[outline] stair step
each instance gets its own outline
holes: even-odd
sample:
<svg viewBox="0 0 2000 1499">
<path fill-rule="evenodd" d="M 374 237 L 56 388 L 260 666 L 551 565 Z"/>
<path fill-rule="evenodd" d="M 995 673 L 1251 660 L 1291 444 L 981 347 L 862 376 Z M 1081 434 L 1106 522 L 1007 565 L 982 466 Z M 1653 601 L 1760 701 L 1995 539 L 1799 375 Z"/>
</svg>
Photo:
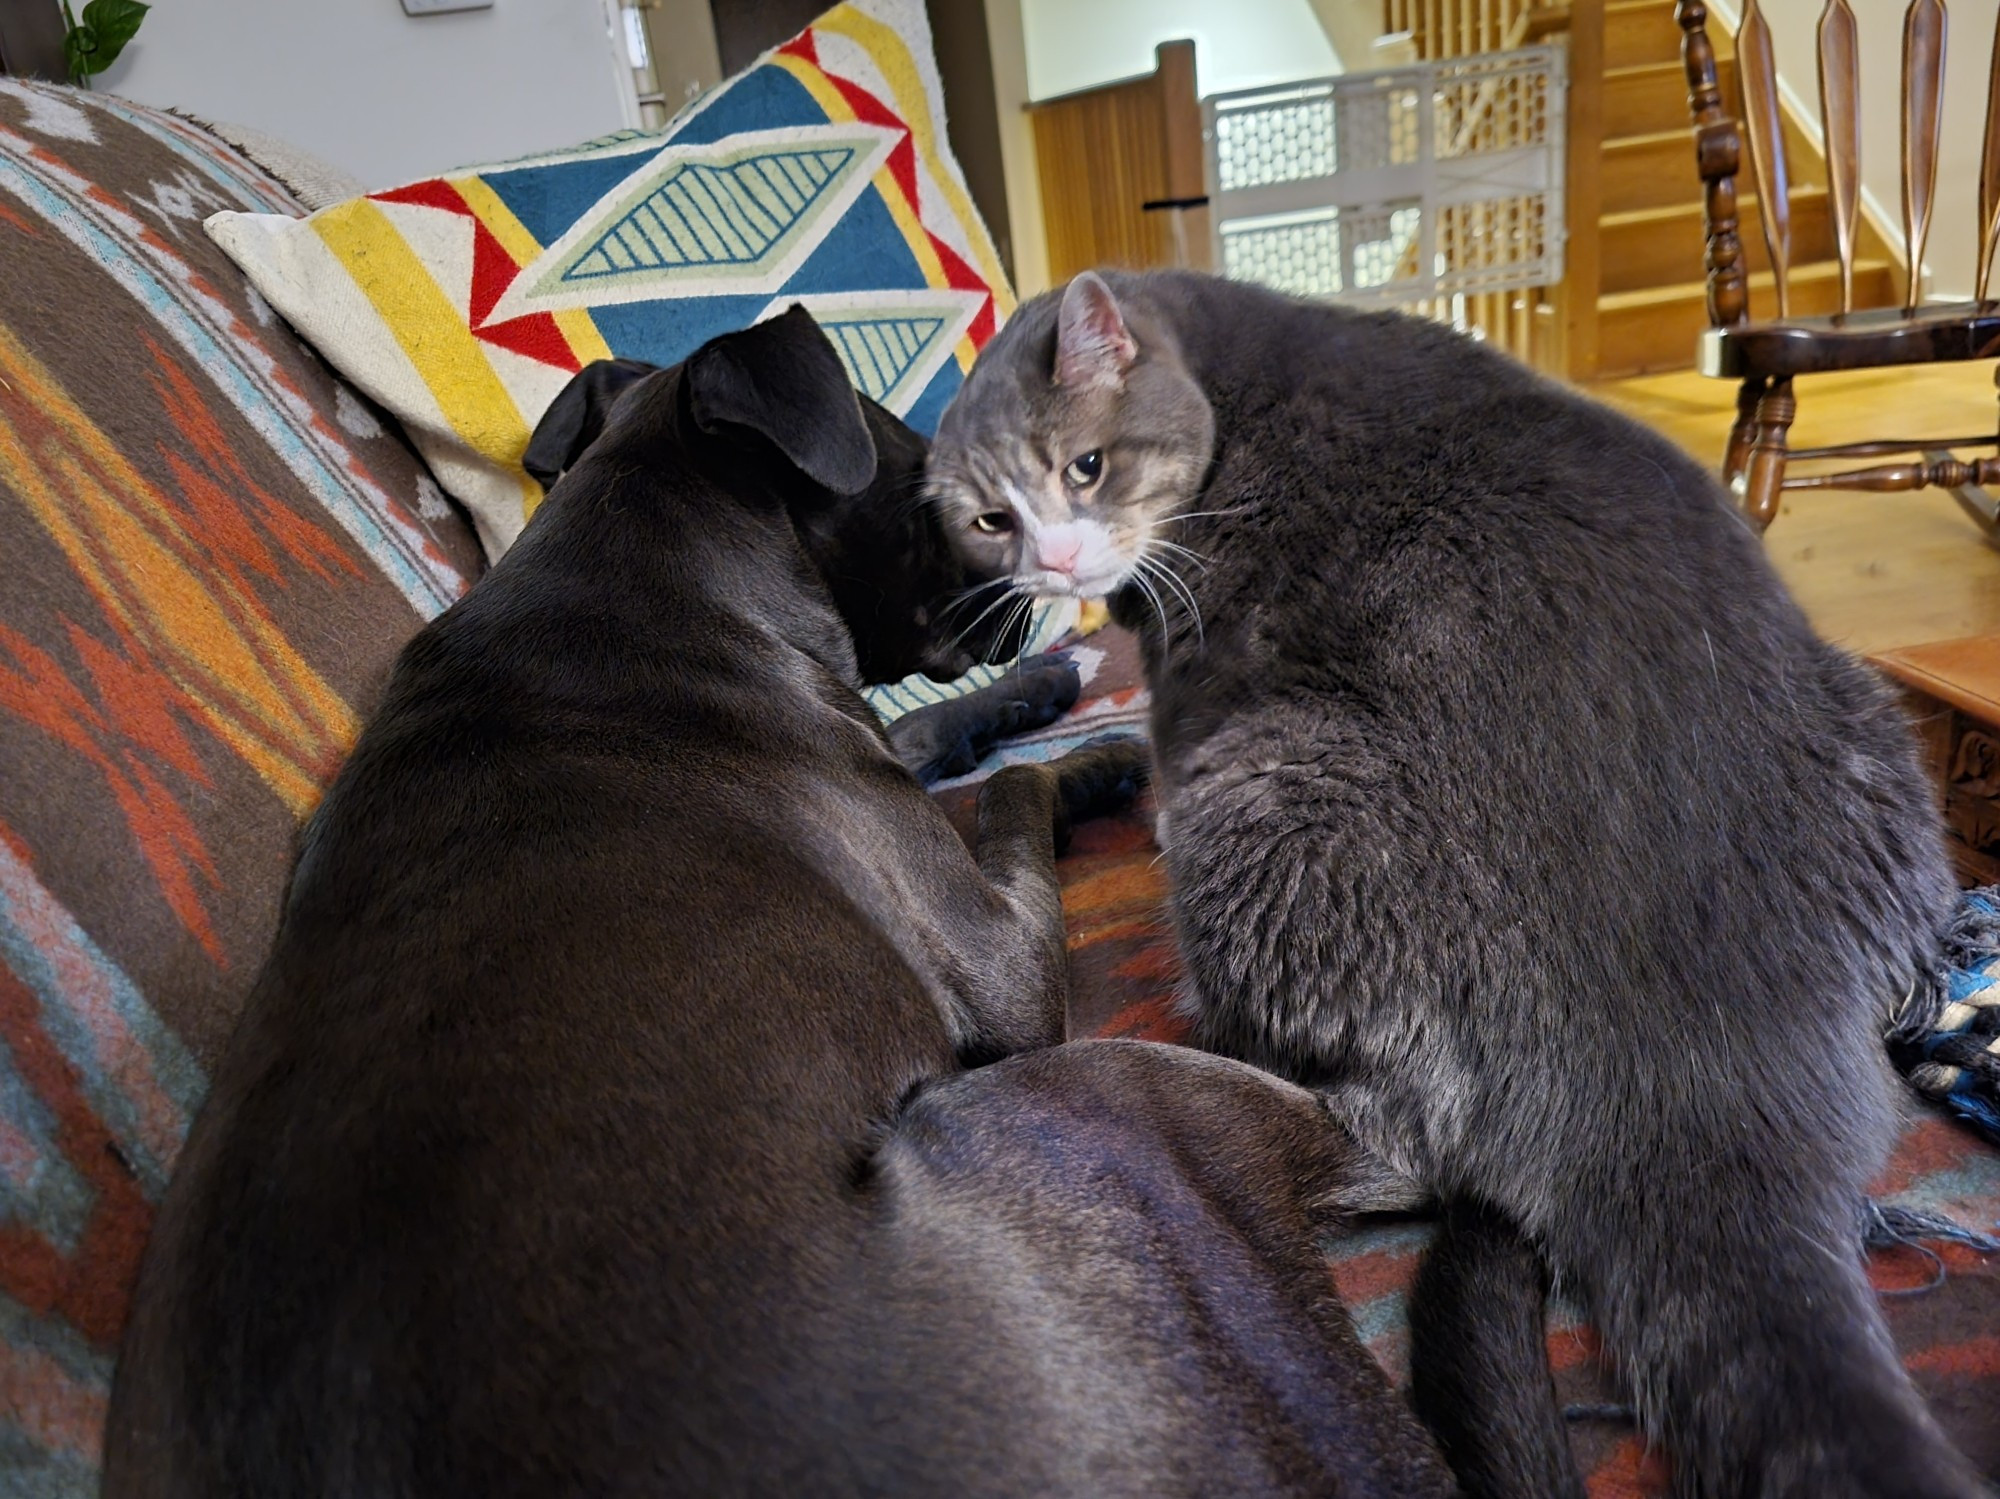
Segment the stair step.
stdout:
<svg viewBox="0 0 2000 1499">
<path fill-rule="evenodd" d="M 1697 171 L 1692 127 L 1683 128 L 1605 141 L 1600 166 L 1601 212 L 1611 214 L 1700 202 L 1703 189 Z"/>
<path fill-rule="evenodd" d="M 1601 291 L 1615 293 L 1670 286 L 1687 280 L 1702 267 L 1704 252 L 1703 212 L 1699 202 L 1606 215 L 1600 221 Z M 1822 188 L 1802 188 L 1790 193 L 1792 237 L 1790 260 L 1795 266 L 1834 258 L 1835 252 L 1827 192 Z M 1739 198 L 1740 232 L 1753 273 L 1770 269 L 1756 197 Z"/>
<path fill-rule="evenodd" d="M 1604 85 L 1604 118 L 1606 139 L 1655 133 L 1689 126 L 1690 118 L 1685 71 L 1678 59 L 1606 70 Z M 1734 61 L 1724 60 L 1718 63 L 1718 74 L 1726 98 L 1734 85 Z"/>
<path fill-rule="evenodd" d="M 1604 295 L 1599 298 L 1599 375 L 1605 377 L 1692 367 L 1699 335 L 1708 326 L 1705 285 L 1698 280 L 1672 286 Z M 1830 261 L 1792 267 L 1790 281 L 1793 314 L 1801 316 L 1831 313 L 1838 305 L 1838 267 Z M 1864 260 L 1855 266 L 1855 300 L 1857 307 L 1892 305 L 1896 296 L 1890 263 Z M 1752 318 L 1769 318 L 1776 314 L 1774 279 L 1768 272 L 1750 277 Z"/>
<path fill-rule="evenodd" d="M 1605 9 L 1605 64 L 1607 68 L 1618 68 L 1678 59 L 1682 34 L 1674 18 L 1674 7 L 1665 0 L 1614 0 Z"/>
</svg>

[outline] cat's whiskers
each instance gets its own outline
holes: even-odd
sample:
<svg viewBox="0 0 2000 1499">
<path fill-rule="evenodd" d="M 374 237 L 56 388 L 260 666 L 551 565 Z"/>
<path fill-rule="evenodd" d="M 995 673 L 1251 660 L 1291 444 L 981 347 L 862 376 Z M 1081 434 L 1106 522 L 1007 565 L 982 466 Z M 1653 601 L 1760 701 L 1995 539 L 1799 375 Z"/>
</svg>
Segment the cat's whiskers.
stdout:
<svg viewBox="0 0 2000 1499">
<path fill-rule="evenodd" d="M 1173 586 L 1185 602 L 1196 625 L 1198 635 L 1205 646 L 1205 632 L 1199 606 L 1191 587 L 1177 572 L 1169 560 L 1148 555 L 1147 562 Z"/>
<path fill-rule="evenodd" d="M 1021 670 L 1033 625 L 1032 615 L 1034 602 L 1031 596 L 1021 595 L 1017 600 L 1017 609 L 1008 616 L 1008 624 L 1001 634 L 1002 640 L 1017 628 L 1020 632 L 1015 656 L 1011 669 L 1017 675 Z"/>
<path fill-rule="evenodd" d="M 1146 545 L 1150 547 L 1160 547 L 1185 556 L 1191 561 L 1205 569 L 1213 563 L 1211 558 L 1190 548 L 1157 536 L 1148 537 Z"/>
<path fill-rule="evenodd" d="M 997 609 L 1010 603 L 1020 604 L 1024 599 L 1015 589 L 1011 580 L 994 580 L 1006 584 L 1006 590 L 990 603 L 962 629 L 952 637 L 949 648 L 956 651 L 974 630 Z M 999 637 L 1004 639 L 1004 627 Z M 1014 617 L 1010 611 L 1008 619 Z"/>
<path fill-rule="evenodd" d="M 1003 590 L 1002 599 L 1015 588 L 1013 581 L 1010 577 L 998 577 L 960 591 L 940 612 L 939 625 L 946 624 L 956 612 L 969 606 L 981 594 L 989 589 L 997 587 Z"/>
<path fill-rule="evenodd" d="M 1135 569 L 1158 581 L 1165 581 L 1165 576 L 1159 562 L 1154 558 L 1141 552 L 1134 560 Z M 1177 591 L 1175 595 L 1177 606 L 1183 602 Z"/>
<path fill-rule="evenodd" d="M 1160 596 L 1147 577 L 1142 557 L 1139 566 L 1129 576 L 1129 581 L 1141 589 L 1152 603 L 1160 622 L 1164 661 L 1171 663 L 1171 631 Z"/>
<path fill-rule="evenodd" d="M 1230 516 L 1243 513 L 1252 507 L 1241 505 L 1217 510 L 1174 513 L 1163 518 L 1155 524 L 1165 524 L 1173 521 Z"/>
<path fill-rule="evenodd" d="M 1190 588 L 1165 562 L 1142 551 L 1136 559 L 1137 566 L 1163 581 L 1174 590 L 1185 607 L 1196 628 L 1198 645 L 1205 650 L 1205 629 L 1198 605 Z"/>
</svg>

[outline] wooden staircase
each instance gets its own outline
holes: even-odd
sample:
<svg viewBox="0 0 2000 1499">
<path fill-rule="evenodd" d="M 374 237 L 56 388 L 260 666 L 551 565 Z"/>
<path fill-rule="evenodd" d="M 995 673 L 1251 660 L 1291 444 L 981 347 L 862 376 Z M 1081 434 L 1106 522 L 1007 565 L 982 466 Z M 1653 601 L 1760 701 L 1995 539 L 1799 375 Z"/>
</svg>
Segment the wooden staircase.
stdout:
<svg viewBox="0 0 2000 1499">
<path fill-rule="evenodd" d="M 1691 366 L 1699 334 L 1708 325 L 1703 277 L 1702 185 L 1696 173 L 1673 0 L 1610 0 L 1604 9 L 1603 134 L 1600 181 L 1597 375 L 1612 376 Z M 1793 315 L 1828 313 L 1837 310 L 1838 282 L 1822 159 L 1788 120 L 1793 241 L 1790 283 Z M 1750 258 L 1752 317 L 1775 316 L 1775 296 L 1754 198 L 1742 199 L 1742 237 Z M 1894 267 L 1880 241 L 1864 228 L 1863 247 L 1877 252 L 1855 266 L 1856 307 L 1890 306 L 1897 302 Z M 1725 57 L 1718 63 L 1726 98 L 1735 94 L 1734 62 Z M 1718 50 L 1727 45 L 1716 28 Z"/>
</svg>

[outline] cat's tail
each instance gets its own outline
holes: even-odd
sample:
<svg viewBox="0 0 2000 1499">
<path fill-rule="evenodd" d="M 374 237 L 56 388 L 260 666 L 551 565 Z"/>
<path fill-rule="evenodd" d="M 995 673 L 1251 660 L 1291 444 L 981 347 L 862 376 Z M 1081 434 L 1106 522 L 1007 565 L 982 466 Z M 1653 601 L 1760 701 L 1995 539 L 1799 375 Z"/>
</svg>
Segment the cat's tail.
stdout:
<svg viewBox="0 0 2000 1499">
<path fill-rule="evenodd" d="M 1619 1224 L 1615 1205 L 1602 1202 L 1587 1245 L 1562 1263 L 1575 1273 L 1649 1435 L 1665 1449 L 1675 1469 L 1674 1493 L 1700 1499 L 1977 1499 L 1992 1494 L 1933 1421 L 1899 1360 L 1860 1259 L 1858 1230 L 1837 1213 L 1796 1215 L 1760 1239 L 1725 1200 L 1685 1214 L 1669 1233 L 1658 1222 Z M 1540 1258 L 1503 1217 L 1460 1212 L 1420 1277 L 1412 1308 L 1414 1398 L 1472 1499 L 1581 1494 L 1549 1376 L 1540 1315 L 1544 1285 Z M 1819 1215 L 1820 1233 L 1803 1226 Z"/>
<path fill-rule="evenodd" d="M 1539 1253 L 1496 1211 L 1468 1203 L 1444 1208 L 1438 1234 L 1422 1265 L 1410 1301 L 1412 1345 L 1411 1398 L 1417 1413 L 1437 1439 L 1462 1487 L 1469 1496 L 1543 1496 L 1547 1499 L 1585 1499 L 1585 1486 L 1577 1470 L 1547 1364 L 1544 1320 L 1549 1276 Z"/>
<path fill-rule="evenodd" d="M 1680 1221 L 1668 1226 L 1640 1207 L 1621 1234 L 1607 1221 L 1593 1237 L 1596 1254 L 1575 1266 L 1599 1330 L 1633 1392 L 1643 1424 L 1674 1461 L 1679 1494 L 1789 1499 L 1979 1499 L 1990 1492 L 1934 1421 L 1901 1362 L 1862 1261 L 1859 1200 L 1804 1188 L 1796 1199 L 1767 1178 L 1763 1214 L 1750 1213 L 1725 1190 L 1676 1204 Z"/>
</svg>

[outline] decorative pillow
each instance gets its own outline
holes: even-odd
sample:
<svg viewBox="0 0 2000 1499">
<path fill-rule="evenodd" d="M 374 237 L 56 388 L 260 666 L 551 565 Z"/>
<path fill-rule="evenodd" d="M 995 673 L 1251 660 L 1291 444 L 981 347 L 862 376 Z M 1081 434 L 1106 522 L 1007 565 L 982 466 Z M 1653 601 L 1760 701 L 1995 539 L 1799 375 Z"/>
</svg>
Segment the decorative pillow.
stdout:
<svg viewBox="0 0 2000 1499">
<path fill-rule="evenodd" d="M 302 219 L 241 211 L 215 214 L 206 228 L 268 300 L 337 368 L 397 416 L 444 486 L 469 509 L 490 558 L 512 543 L 542 494 L 520 463 L 534 425 L 571 376 L 592 359 L 618 356 L 671 365 L 708 339 L 804 303 L 831 336 L 857 386 L 927 434 L 1015 299 L 946 141 L 944 104 L 921 0 L 850 0 L 701 100 L 660 133 L 623 132 L 567 152 L 457 172 L 344 202 Z M 870 694 L 884 718 L 988 684 L 1001 673 L 984 667 L 945 687 L 918 677 Z M 1077 624 L 1076 605 L 1041 605 L 1032 617 L 1028 651 L 1044 650 Z"/>
<path fill-rule="evenodd" d="M 850 0 L 691 107 L 661 133 L 622 133 L 563 153 L 476 168 L 371 194 L 299 219 L 231 211 L 210 218 L 207 229 L 275 308 L 336 367 L 398 417 L 445 487 L 471 511 L 490 557 L 510 544 L 541 496 L 519 462 L 535 423 L 568 379 L 588 361 L 615 356 L 672 364 L 708 338 L 804 302 L 835 340 L 858 387 L 927 433 L 1014 299 L 946 141 L 942 97 L 921 0 Z"/>
<path fill-rule="evenodd" d="M 91 1495 L 110 1372 L 151 1213 L 274 928 L 293 842 L 408 637 L 463 591 L 482 564 L 477 542 L 387 420 L 336 379 L 283 326 L 199 226 L 216 208 L 303 211 L 254 164 L 185 121 L 105 96 L 0 78 L 0 678 L 0 1494 Z"/>
</svg>

